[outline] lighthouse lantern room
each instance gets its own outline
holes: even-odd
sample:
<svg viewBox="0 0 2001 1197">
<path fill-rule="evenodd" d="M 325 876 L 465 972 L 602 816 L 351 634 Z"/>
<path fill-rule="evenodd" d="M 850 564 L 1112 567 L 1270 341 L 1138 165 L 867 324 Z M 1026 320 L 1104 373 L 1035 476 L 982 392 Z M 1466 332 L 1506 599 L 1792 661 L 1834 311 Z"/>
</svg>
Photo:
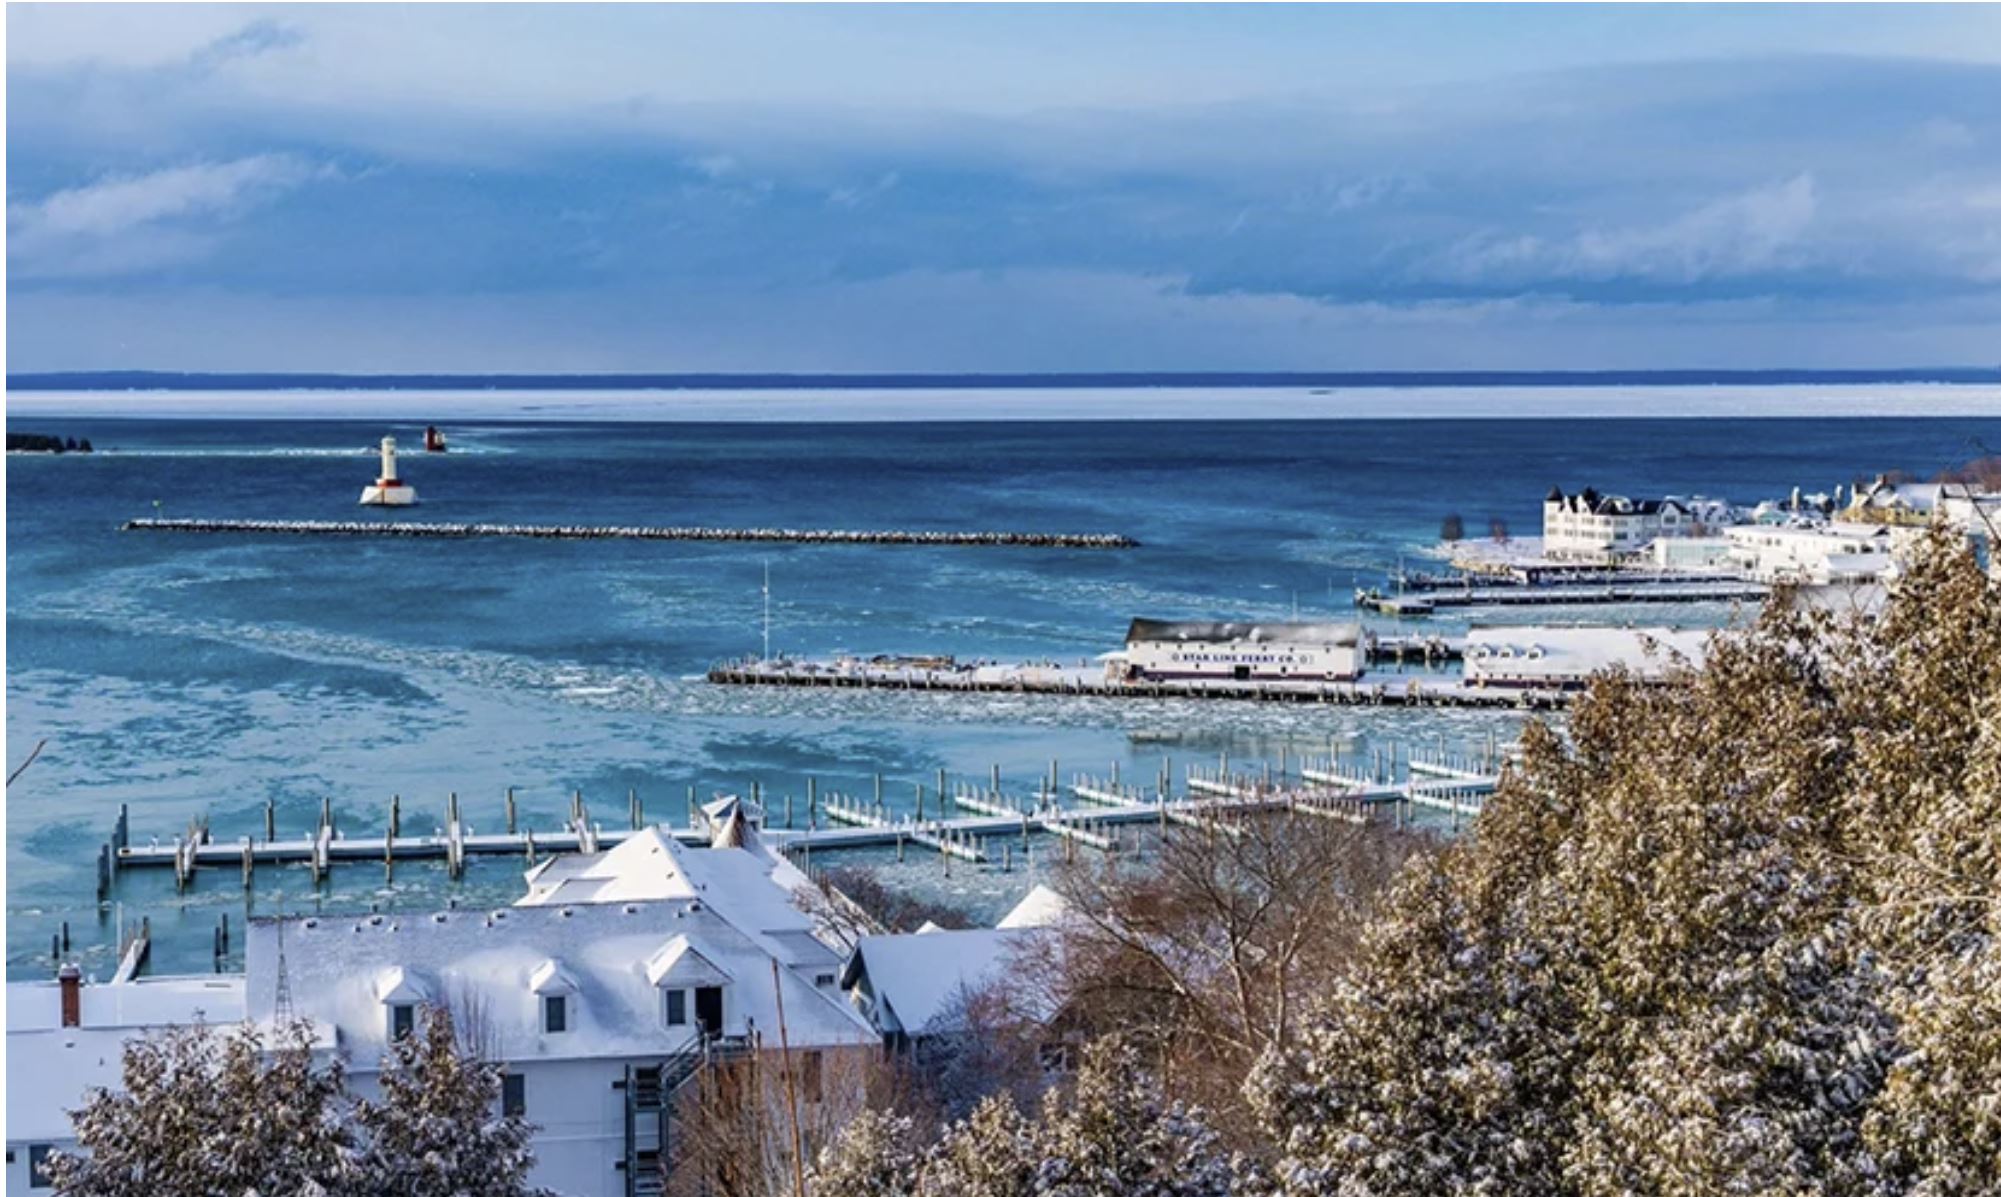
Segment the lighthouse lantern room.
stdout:
<svg viewBox="0 0 2001 1197">
<path fill-rule="evenodd" d="M 381 474 L 375 482 L 364 489 L 359 501 L 362 505 L 395 506 L 414 505 L 417 501 L 415 489 L 397 477 L 395 454 L 396 443 L 393 437 L 385 436 L 381 442 Z"/>
</svg>

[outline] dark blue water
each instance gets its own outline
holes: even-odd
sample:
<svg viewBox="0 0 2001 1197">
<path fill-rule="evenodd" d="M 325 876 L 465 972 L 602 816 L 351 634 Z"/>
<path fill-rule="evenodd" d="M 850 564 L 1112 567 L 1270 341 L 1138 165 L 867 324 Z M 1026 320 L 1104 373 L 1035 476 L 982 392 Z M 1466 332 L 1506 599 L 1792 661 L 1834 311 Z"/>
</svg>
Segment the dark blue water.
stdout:
<svg viewBox="0 0 2001 1197">
<path fill-rule="evenodd" d="M 1390 741 L 1471 744 L 1516 730 L 1511 716 L 1164 703 L 714 689 L 696 676 L 715 660 L 759 650 L 763 569 L 770 567 L 772 648 L 797 655 L 894 650 L 1077 660 L 1116 646 L 1130 616 L 1351 615 L 1350 593 L 1432 542 L 1445 515 L 1534 535 L 1549 485 L 1757 500 L 1896 467 L 1927 475 L 2001 439 L 2001 419 L 1452 421 L 722 425 L 491 424 L 452 428 L 452 453 L 403 459 L 427 520 L 1120 532 L 1144 542 L 1132 552 L 533 541 L 412 542 L 119 533 L 119 521 L 139 515 L 346 519 L 375 466 L 369 447 L 386 431 L 417 445 L 420 427 L 334 421 L 35 420 L 15 429 L 90 437 L 97 455 L 8 459 L 7 756 L 16 764 L 44 737 L 49 747 L 8 793 L 8 975 L 39 976 L 62 921 L 103 966 L 117 912 L 94 907 L 94 856 L 120 803 L 130 804 L 136 839 L 164 838 L 205 812 L 221 840 L 260 828 L 265 798 L 277 800 L 281 833 L 305 834 L 329 797 L 352 833 L 379 829 L 388 794 L 403 795 L 406 828 L 428 829 L 456 790 L 476 825 L 497 829 L 503 787 L 518 786 L 525 817 L 552 826 L 575 788 L 607 825 L 623 819 L 628 787 L 659 817 L 681 817 L 688 788 L 802 791 L 805 778 L 863 793 L 882 772 L 897 802 L 938 770 L 982 776 L 993 763 L 1024 788 L 1050 764 L 1152 777 L 1161 763 L 1228 751 L 1239 761 Z M 126 919 L 152 915 L 167 967 L 201 967 L 216 915 L 246 905 L 235 875 L 205 875 L 185 898 L 164 877 L 131 875 L 120 889 Z M 436 901 L 445 884 L 429 866 L 404 866 L 392 880 L 358 869 L 317 897 L 293 869 L 258 878 L 258 907 Z M 464 884 L 468 901 L 506 901 L 519 894 L 518 866 L 487 861 Z M 987 907 L 1024 882 L 959 871 L 949 888 Z M 1676 607 L 1616 617 L 1716 622 L 1727 612 Z"/>
</svg>

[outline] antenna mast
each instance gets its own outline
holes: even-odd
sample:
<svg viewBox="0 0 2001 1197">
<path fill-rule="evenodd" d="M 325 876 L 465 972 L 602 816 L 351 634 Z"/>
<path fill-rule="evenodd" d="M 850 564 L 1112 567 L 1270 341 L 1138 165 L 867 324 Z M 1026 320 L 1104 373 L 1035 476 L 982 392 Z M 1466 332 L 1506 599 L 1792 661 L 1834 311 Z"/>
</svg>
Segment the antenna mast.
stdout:
<svg viewBox="0 0 2001 1197">
<path fill-rule="evenodd" d="M 294 1017 L 284 945 L 282 899 L 278 904 L 277 921 L 277 972 L 274 1005 L 274 1020 L 282 1026 L 291 1023 Z"/>
</svg>

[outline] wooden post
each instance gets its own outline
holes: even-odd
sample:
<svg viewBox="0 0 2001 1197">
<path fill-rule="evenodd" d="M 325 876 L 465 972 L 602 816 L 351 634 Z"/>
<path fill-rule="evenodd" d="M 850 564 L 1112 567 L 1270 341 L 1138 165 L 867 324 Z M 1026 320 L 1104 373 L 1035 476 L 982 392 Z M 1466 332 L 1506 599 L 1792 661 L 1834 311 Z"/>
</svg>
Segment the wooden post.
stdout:
<svg viewBox="0 0 2001 1197">
<path fill-rule="evenodd" d="M 817 781 L 815 777 L 809 776 L 807 780 L 807 830 L 812 830 L 816 828 L 817 808 Z"/>
<path fill-rule="evenodd" d="M 924 814 L 924 806 L 925 788 L 922 783 L 915 783 L 915 817 L 918 821 L 922 821 Z M 944 817 L 948 812 L 948 805 L 945 799 L 943 788 L 939 792 L 939 808 L 940 816 Z"/>
<path fill-rule="evenodd" d="M 1011 872 L 1012 866 L 1012 844 L 1003 844 L 1003 873 Z"/>
<path fill-rule="evenodd" d="M 688 826 L 692 829 L 698 826 L 696 791 L 696 786 L 692 784 L 687 787 L 687 814 Z"/>
<path fill-rule="evenodd" d="M 757 780 L 751 781 L 751 799 L 752 805 L 761 811 L 762 809 L 762 798 L 761 783 Z"/>
<path fill-rule="evenodd" d="M 275 839 L 275 799 L 267 796 L 265 807 L 265 841 L 268 845 Z"/>
<path fill-rule="evenodd" d="M 998 794 L 1001 790 L 1001 779 L 1000 766 L 995 762 L 991 767 L 991 788 L 993 793 Z"/>
<path fill-rule="evenodd" d="M 387 833 L 388 839 L 392 841 L 400 835 L 400 795 L 392 794 Z"/>
<path fill-rule="evenodd" d="M 941 811 L 947 809 L 947 788 L 948 782 L 946 770 L 942 765 L 937 771 L 936 784 L 936 789 L 939 805 Z"/>
<path fill-rule="evenodd" d="M 510 786 L 506 788 L 505 799 L 506 829 L 509 836 L 517 832 L 516 805 L 514 787 Z"/>
<path fill-rule="evenodd" d="M 629 788 L 628 793 L 629 817 L 631 830 L 638 831 L 642 825 L 642 821 L 640 803 L 634 788 Z"/>
<path fill-rule="evenodd" d="M 1111 786 L 1114 792 L 1118 790 L 1120 782 L 1120 764 L 1119 760 L 1115 758 L 1112 762 L 1110 776 Z"/>
<path fill-rule="evenodd" d="M 905 836 L 900 829 L 896 835 L 895 846 L 896 844 L 896 859 L 898 863 L 903 863 L 905 858 Z"/>
<path fill-rule="evenodd" d="M 784 797 L 784 827 L 789 831 L 793 826 L 793 817 L 794 797 L 792 792 L 788 789 Z"/>
<path fill-rule="evenodd" d="M 881 809 L 883 801 L 883 781 L 882 774 L 878 772 L 874 776 L 874 803 L 877 810 Z"/>
</svg>

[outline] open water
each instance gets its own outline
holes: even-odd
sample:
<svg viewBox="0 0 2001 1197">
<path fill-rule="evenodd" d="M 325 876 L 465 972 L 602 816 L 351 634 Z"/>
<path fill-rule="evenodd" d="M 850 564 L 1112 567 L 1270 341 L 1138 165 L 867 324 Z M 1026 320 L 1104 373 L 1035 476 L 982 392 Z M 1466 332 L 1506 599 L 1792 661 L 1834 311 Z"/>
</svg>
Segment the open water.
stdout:
<svg viewBox="0 0 2001 1197">
<path fill-rule="evenodd" d="M 1747 387 L 1736 404 L 1707 399 L 1700 418 L 1557 418 L 1103 421 L 722 423 L 472 418 L 450 423 L 451 452 L 402 460 L 424 503 L 409 519 L 1123 532 L 1144 542 L 1134 551 L 530 541 L 421 542 L 120 533 L 119 521 L 140 515 L 352 519 L 381 434 L 418 446 L 422 421 L 85 417 L 44 400 L 10 428 L 91 438 L 98 453 L 7 460 L 7 756 L 12 768 L 43 738 L 48 747 L 6 794 L 8 977 L 45 976 L 52 936 L 64 922 L 94 972 L 108 973 L 119 921 L 151 915 L 161 970 L 205 968 L 218 915 L 288 908 L 510 901 L 521 892 L 518 862 L 483 861 L 455 888 L 433 864 L 346 868 L 318 895 L 300 869 L 267 869 L 247 898 L 233 870 L 202 874 L 191 894 L 175 895 L 169 873 L 125 875 L 115 905 L 94 902 L 94 858 L 121 803 L 130 804 L 135 842 L 170 836 L 203 813 L 220 841 L 260 829 L 265 798 L 276 798 L 281 834 L 305 835 L 328 798 L 351 834 L 380 829 L 391 792 L 403 795 L 405 829 L 428 830 L 456 790 L 476 829 L 499 829 L 503 788 L 516 786 L 525 822 L 553 828 L 577 789 L 607 827 L 623 821 L 630 787 L 655 818 L 684 819 L 688 789 L 803 793 L 805 780 L 866 795 L 880 772 L 899 806 L 938 770 L 980 777 L 994 764 L 1023 792 L 1050 766 L 1153 778 L 1165 758 L 1254 760 L 1402 742 L 1468 749 L 1519 730 L 1513 715 L 1252 705 L 715 688 L 698 677 L 715 660 L 759 651 L 768 564 L 772 650 L 798 655 L 885 651 L 1078 660 L 1117 646 L 1129 617 L 1352 617 L 1351 593 L 1433 542 L 1447 513 L 1478 534 L 1494 519 L 1532 535 L 1549 485 L 1757 500 L 1896 467 L 1927 475 L 2001 441 L 2001 406 L 1949 387 L 1949 417 L 1755 418 L 1760 395 Z M 898 879 L 988 917 L 1032 878 L 920 863 L 892 866 Z M 1580 618 L 1721 623 L 1726 608 L 1473 614 L 1477 620 Z"/>
</svg>

